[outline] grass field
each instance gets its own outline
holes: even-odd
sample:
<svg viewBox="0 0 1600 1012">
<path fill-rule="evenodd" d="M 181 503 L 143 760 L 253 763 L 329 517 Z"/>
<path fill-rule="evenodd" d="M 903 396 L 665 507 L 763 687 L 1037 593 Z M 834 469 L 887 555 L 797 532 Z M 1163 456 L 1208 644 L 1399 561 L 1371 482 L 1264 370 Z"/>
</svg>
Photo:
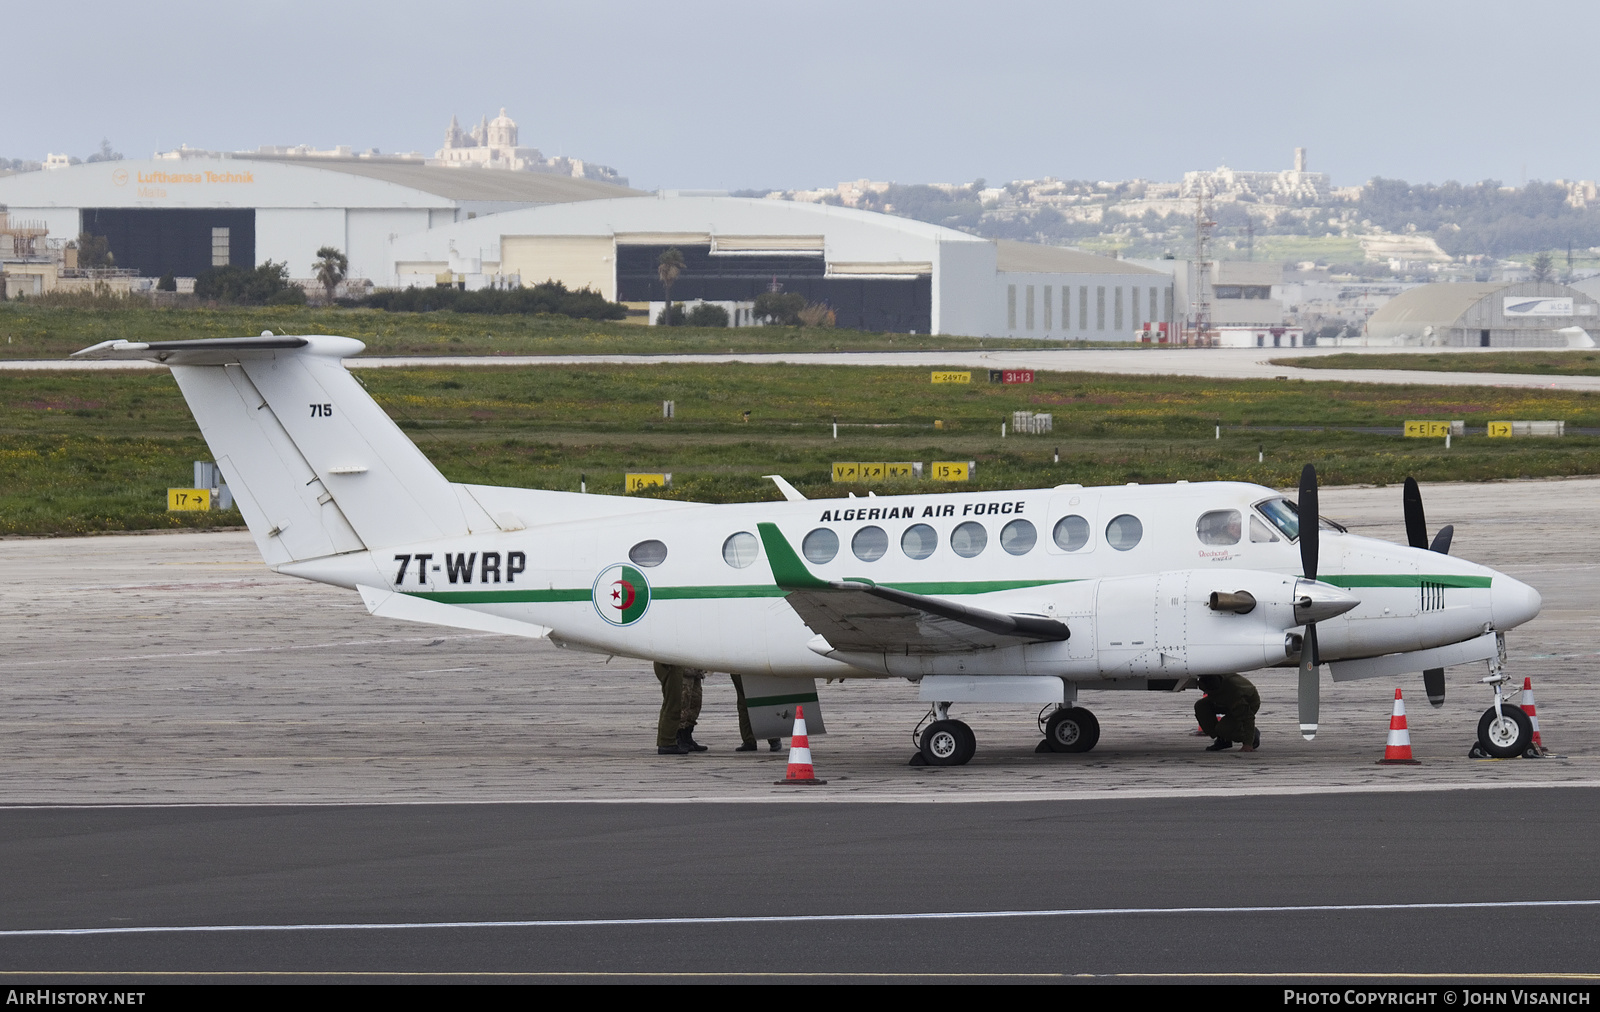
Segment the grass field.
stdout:
<svg viewBox="0 0 1600 1012">
<path fill-rule="evenodd" d="M 451 480 L 576 491 L 583 475 L 591 491 L 621 492 L 625 470 L 673 472 L 673 498 L 734 502 L 778 497 L 763 474 L 782 473 L 810 496 L 867 490 L 831 484 L 831 461 L 976 460 L 978 489 L 1229 478 L 1289 487 L 1305 461 L 1315 461 L 1328 484 L 1497 478 L 1600 473 L 1600 439 L 1457 439 L 1449 452 L 1440 443 L 1350 431 L 1277 431 L 1274 426 L 1396 427 L 1405 419 L 1519 417 L 1566 419 L 1575 426 L 1600 425 L 1600 396 L 1566 391 L 1214 380 L 1043 373 L 1032 386 L 933 386 L 925 369 L 685 364 L 661 367 L 585 366 L 367 370 L 357 377 Z M 28 372 L 0 376 L 0 534 L 42 534 L 238 524 L 238 513 L 166 514 L 164 489 L 188 484 L 193 459 L 211 459 L 169 373 Z M 1057 430 L 1050 436 L 999 436 L 1013 409 L 1052 412 Z M 675 400 L 676 418 L 662 421 L 660 401 Z"/>
<path fill-rule="evenodd" d="M 1273 364 L 1308 369 L 1367 369 L 1494 373 L 1571 375 L 1600 375 L 1600 350 L 1578 351 L 1522 351 L 1425 354 L 1377 354 L 1351 353 L 1273 360 Z"/>
<path fill-rule="evenodd" d="M 376 310 L 296 307 L 233 307 L 216 309 L 127 307 L 96 309 L 29 306 L 25 303 L 0 303 L 0 359 L 58 359 L 104 340 L 152 341 L 245 336 L 272 329 L 273 333 L 342 335 L 366 341 L 371 355 L 497 355 L 638 354 L 791 351 L 946 350 L 980 347 L 984 339 L 877 333 L 839 329 L 773 327 L 761 328 L 656 328 L 632 324 L 586 321 L 563 317 L 434 313 L 388 313 Z M 1019 348 L 1062 347 L 1059 341 L 992 339 L 987 344 Z"/>
</svg>

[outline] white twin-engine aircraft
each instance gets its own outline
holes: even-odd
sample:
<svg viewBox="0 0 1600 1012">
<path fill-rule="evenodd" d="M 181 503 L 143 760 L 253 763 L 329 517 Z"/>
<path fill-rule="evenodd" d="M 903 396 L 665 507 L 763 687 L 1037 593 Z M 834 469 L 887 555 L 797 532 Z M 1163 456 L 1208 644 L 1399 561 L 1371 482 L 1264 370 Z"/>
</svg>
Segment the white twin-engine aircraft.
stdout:
<svg viewBox="0 0 1600 1012">
<path fill-rule="evenodd" d="M 1423 672 L 1431 702 L 1443 703 L 1445 666 L 1487 661 L 1496 699 L 1480 723 L 1479 744 L 1493 756 L 1520 755 L 1532 742 L 1527 715 L 1501 698 L 1504 631 L 1535 618 L 1542 602 L 1532 587 L 1448 553 L 1451 527 L 1428 546 L 1420 498 L 1409 479 L 1404 500 L 1409 546 L 1359 537 L 1317 516 L 1315 475 L 1308 464 L 1296 501 L 1263 486 L 1230 482 L 806 499 L 775 475 L 787 501 L 720 505 L 449 483 L 341 364 L 365 346 L 347 337 L 273 336 L 155 343 L 105 342 L 74 357 L 150 359 L 170 366 L 267 564 L 282 573 L 356 590 L 374 615 L 551 640 L 560 646 L 742 674 L 760 737 L 786 735 L 782 720 L 794 702 L 815 700 L 815 678 L 900 677 L 916 682 L 935 719 L 921 730 L 917 762 L 959 766 L 975 753 L 972 730 L 948 714 L 954 702 L 1041 703 L 1042 751 L 1086 752 L 1099 738 L 1097 721 L 1075 701 L 1080 688 L 1180 691 L 1203 675 L 1299 666 L 1300 731 L 1309 741 L 1317 730 L 1320 664 L 1340 680 Z"/>
</svg>

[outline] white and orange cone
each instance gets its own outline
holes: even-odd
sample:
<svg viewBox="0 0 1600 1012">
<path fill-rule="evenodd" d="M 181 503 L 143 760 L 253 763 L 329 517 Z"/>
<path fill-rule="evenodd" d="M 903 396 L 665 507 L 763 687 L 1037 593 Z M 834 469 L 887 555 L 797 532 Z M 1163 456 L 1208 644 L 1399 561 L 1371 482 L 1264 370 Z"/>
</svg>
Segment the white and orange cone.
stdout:
<svg viewBox="0 0 1600 1012">
<path fill-rule="evenodd" d="M 1409 733 L 1401 689 L 1396 688 L 1394 707 L 1384 757 L 1377 761 L 1381 764 L 1420 764 L 1412 755 Z"/>
<path fill-rule="evenodd" d="M 1519 704 L 1528 716 L 1532 726 L 1532 746 L 1541 755 L 1547 755 L 1548 751 L 1542 742 L 1534 695 L 1531 685 L 1531 677 L 1525 677 L 1524 683 Z"/>
<path fill-rule="evenodd" d="M 785 780 L 777 781 L 775 785 L 820 785 L 828 782 L 816 778 L 809 747 L 807 732 L 802 706 L 797 705 L 791 740 L 786 776 Z"/>
</svg>

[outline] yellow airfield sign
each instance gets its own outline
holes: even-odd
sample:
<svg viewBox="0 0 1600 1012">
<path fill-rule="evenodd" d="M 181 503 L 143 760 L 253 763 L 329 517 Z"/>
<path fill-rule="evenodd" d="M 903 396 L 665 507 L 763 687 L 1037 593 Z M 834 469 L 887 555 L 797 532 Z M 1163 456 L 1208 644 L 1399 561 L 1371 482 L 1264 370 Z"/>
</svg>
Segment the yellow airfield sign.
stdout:
<svg viewBox="0 0 1600 1012">
<path fill-rule="evenodd" d="M 209 489 L 179 488 L 168 488 L 167 493 L 167 511 L 208 511 L 211 507 L 211 494 Z"/>
<path fill-rule="evenodd" d="M 932 371 L 931 376 L 931 382 L 935 384 L 971 384 L 971 371 Z"/>
<path fill-rule="evenodd" d="M 935 461 L 931 463 L 931 476 L 933 480 L 946 481 L 969 481 L 971 474 L 971 462 Z"/>
<path fill-rule="evenodd" d="M 646 488 L 652 487 L 671 486 L 671 473 L 625 473 L 625 490 L 630 493 L 636 492 Z"/>
<path fill-rule="evenodd" d="M 1508 421 L 1492 421 L 1487 424 L 1487 436 L 1493 438 L 1510 438 L 1513 434 L 1513 430 L 1512 423 Z"/>
<path fill-rule="evenodd" d="M 1404 426 L 1404 436 L 1410 438 L 1442 438 L 1451 433 L 1451 423 L 1447 421 L 1405 421 Z"/>
<path fill-rule="evenodd" d="M 921 466 L 915 462 L 832 462 L 832 481 L 837 482 L 877 482 L 889 479 L 903 479 L 916 477 Z"/>
</svg>

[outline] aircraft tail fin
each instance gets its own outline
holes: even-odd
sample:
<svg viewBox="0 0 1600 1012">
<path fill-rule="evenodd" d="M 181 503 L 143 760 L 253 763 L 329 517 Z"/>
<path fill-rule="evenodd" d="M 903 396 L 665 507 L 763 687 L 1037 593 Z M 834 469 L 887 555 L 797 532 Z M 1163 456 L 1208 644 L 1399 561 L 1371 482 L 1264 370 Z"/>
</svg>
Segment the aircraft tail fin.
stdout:
<svg viewBox="0 0 1600 1012">
<path fill-rule="evenodd" d="M 77 353 L 74 358 L 146 358 L 169 365 L 266 561 L 270 565 L 494 529 L 498 526 L 463 487 L 449 483 L 343 366 L 342 359 L 365 349 L 359 340 L 325 336 L 288 337 L 265 334 L 260 337 L 169 342 L 107 342 Z"/>
</svg>

